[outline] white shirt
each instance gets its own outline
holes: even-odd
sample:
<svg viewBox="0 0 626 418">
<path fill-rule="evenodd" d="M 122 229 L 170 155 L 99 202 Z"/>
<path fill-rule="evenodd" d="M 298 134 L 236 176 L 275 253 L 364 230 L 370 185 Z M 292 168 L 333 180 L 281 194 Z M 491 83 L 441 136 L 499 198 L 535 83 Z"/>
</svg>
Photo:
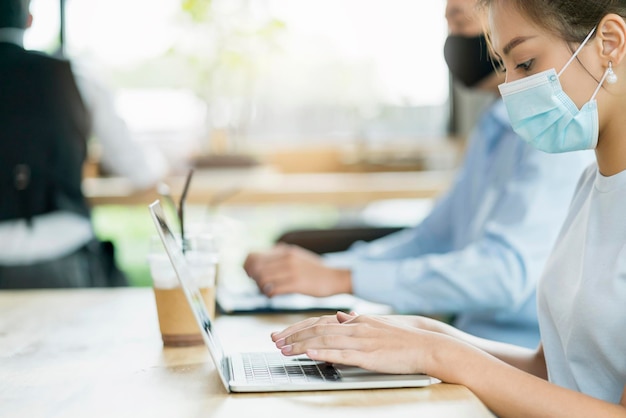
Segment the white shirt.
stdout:
<svg viewBox="0 0 626 418">
<path fill-rule="evenodd" d="M 168 167 L 165 158 L 155 150 L 140 146 L 132 137 L 126 124 L 116 112 L 112 95 L 100 80 L 94 77 L 89 77 L 85 69 L 74 64 L 72 67 L 78 87 L 86 107 L 92 116 L 92 132 L 101 146 L 101 164 L 107 172 L 128 178 L 137 189 L 143 189 L 152 186 L 167 173 Z M 57 212 L 34 217 L 32 226 L 28 226 L 24 220 L 16 220 L 0 222 L 0 264 L 7 265 L 27 264 L 54 259 L 72 252 L 81 247 L 94 237 L 90 220 L 76 214 L 65 212 Z M 24 30 L 12 28 L 1 28 L 0 33 L 0 42 L 8 42 L 23 47 Z"/>
<path fill-rule="evenodd" d="M 626 171 L 610 177 L 601 176 L 594 163 L 581 177 L 570 211 L 538 287 L 538 303 L 541 333 L 550 380 L 555 384 L 575 390 L 609 402 L 618 403 L 626 382 L 626 259 Z"/>
</svg>

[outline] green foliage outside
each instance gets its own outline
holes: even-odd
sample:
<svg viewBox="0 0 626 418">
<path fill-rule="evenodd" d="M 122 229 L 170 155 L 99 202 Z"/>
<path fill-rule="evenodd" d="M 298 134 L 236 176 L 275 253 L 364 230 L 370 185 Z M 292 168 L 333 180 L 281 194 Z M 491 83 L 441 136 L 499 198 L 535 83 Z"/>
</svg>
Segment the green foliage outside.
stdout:
<svg viewBox="0 0 626 418">
<path fill-rule="evenodd" d="M 239 225 L 238 229 L 240 244 L 239 250 L 244 254 L 249 250 L 268 248 L 284 230 L 296 228 L 330 228 L 340 221 L 340 211 L 332 206 L 291 205 L 279 206 L 274 204 L 252 207 L 229 207 L 220 210 L 215 219 L 228 220 Z M 93 209 L 93 218 L 96 234 L 100 239 L 113 241 L 116 248 L 116 259 L 121 269 L 127 274 L 131 286 L 151 286 L 151 281 L 147 258 L 150 237 L 156 233 L 147 206 L 112 206 L 99 206 Z M 204 208 L 188 206 L 189 219 L 199 218 Z"/>
</svg>

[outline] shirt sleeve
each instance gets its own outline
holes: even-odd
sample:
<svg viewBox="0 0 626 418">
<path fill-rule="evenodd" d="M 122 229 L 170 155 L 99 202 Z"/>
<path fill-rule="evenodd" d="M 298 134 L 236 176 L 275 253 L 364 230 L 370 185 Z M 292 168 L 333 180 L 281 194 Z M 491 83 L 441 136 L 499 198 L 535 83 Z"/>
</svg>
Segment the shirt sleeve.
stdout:
<svg viewBox="0 0 626 418">
<path fill-rule="evenodd" d="M 370 242 L 359 241 L 353 244 L 347 251 L 324 254 L 325 262 L 329 265 L 337 267 L 349 267 L 359 260 L 360 263 L 367 259 L 376 260 L 400 260 L 432 253 L 443 253 L 452 251 L 456 226 L 454 220 L 454 208 L 462 205 L 471 189 L 468 185 L 471 177 L 468 173 L 472 173 L 477 163 L 475 154 L 470 147 L 464 158 L 464 162 L 460 167 L 450 188 L 442 196 L 438 197 L 429 214 L 415 227 L 407 228 Z"/>
<path fill-rule="evenodd" d="M 100 145 L 100 162 L 104 170 L 108 173 L 127 178 L 137 189 L 144 189 L 152 186 L 167 174 L 169 169 L 166 159 L 157 149 L 138 142 L 133 137 L 126 123 L 116 110 L 114 99 L 110 91 L 101 79 L 83 65 L 72 64 L 72 66 L 79 90 L 92 119 L 92 131 L 93 135 Z"/>
<path fill-rule="evenodd" d="M 349 264 L 358 259 L 399 260 L 424 254 L 449 251 L 452 240 L 450 234 L 449 209 L 452 195 L 448 193 L 441 199 L 437 203 L 426 218 L 415 227 L 407 228 L 369 242 L 359 241 L 354 243 L 347 251 L 341 252 L 324 254 L 325 259 L 328 264 L 338 266 Z"/>
</svg>

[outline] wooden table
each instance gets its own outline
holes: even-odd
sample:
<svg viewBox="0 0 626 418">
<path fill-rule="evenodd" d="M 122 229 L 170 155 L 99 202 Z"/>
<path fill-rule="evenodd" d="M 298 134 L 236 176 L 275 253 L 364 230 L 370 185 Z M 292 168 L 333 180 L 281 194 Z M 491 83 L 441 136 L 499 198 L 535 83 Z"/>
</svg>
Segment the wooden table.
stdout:
<svg viewBox="0 0 626 418">
<path fill-rule="evenodd" d="M 361 418 L 389 416 L 452 417 L 494 417 L 466 387 L 444 384 L 416 389 L 357 390 L 324 392 L 297 392 L 266 394 L 229 394 L 224 390 L 205 347 L 164 348 L 161 343 L 152 291 L 149 287 L 116 289 L 44 290 L 0 291 L 0 417 L 225 417 L 357 417 Z M 302 317 L 297 315 L 269 315 L 265 316 L 220 316 L 215 327 L 226 336 L 222 342 L 226 349 L 273 349 L 268 333 Z"/>
<path fill-rule="evenodd" d="M 295 203 L 347 205 L 363 205 L 376 200 L 404 198 L 432 198 L 449 188 L 454 174 L 454 170 L 393 172 L 349 173 L 282 173 L 266 165 L 243 169 L 228 169 L 200 170 L 195 172 L 188 194 L 188 203 L 195 204 L 209 205 L 213 202 L 228 204 Z M 148 204 L 158 198 L 157 190 L 135 191 L 127 180 L 120 178 L 87 178 L 83 183 L 83 190 L 92 205 L 117 204 Z M 181 175 L 165 179 L 176 199 L 181 194 L 186 177 Z"/>
</svg>

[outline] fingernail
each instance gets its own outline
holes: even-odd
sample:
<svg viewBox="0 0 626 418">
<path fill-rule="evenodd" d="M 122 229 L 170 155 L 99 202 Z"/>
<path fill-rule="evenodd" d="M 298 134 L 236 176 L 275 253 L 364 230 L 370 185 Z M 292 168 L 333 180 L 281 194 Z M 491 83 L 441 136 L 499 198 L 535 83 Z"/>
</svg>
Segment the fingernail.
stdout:
<svg viewBox="0 0 626 418">
<path fill-rule="evenodd" d="M 293 346 L 291 345 L 286 345 L 281 348 L 281 352 L 284 354 L 288 354 L 292 352 L 293 350 Z"/>
<path fill-rule="evenodd" d="M 286 345 L 285 340 L 284 338 L 283 338 L 276 341 L 275 344 L 277 348 L 281 348 Z"/>
</svg>

